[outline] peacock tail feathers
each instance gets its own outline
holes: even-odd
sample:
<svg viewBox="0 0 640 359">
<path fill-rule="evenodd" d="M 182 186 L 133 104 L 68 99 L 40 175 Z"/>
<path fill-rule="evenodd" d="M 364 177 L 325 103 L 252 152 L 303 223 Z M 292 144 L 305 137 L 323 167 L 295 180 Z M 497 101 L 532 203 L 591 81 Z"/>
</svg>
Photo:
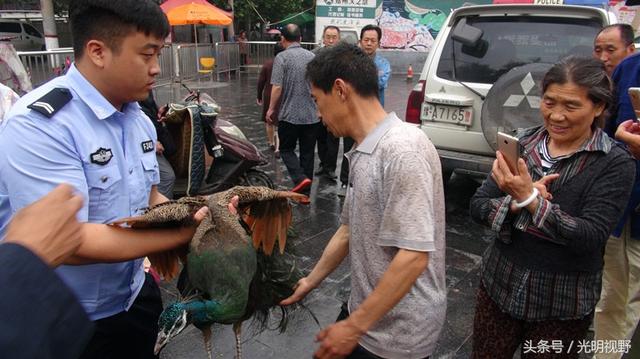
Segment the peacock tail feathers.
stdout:
<svg viewBox="0 0 640 359">
<path fill-rule="evenodd" d="M 252 316 L 252 325 L 257 332 L 267 329 L 275 329 L 281 332 L 285 331 L 291 313 L 298 308 L 294 305 L 290 306 L 279 306 L 279 302 L 293 294 L 295 285 L 304 275 L 298 266 L 297 258 L 292 251 L 293 246 L 289 243 L 284 254 L 274 253 L 268 255 L 261 250 L 257 250 L 257 269 L 250 287 L 248 307 L 246 312 Z M 275 313 L 280 315 L 275 327 L 270 326 Z M 280 309 L 274 313 L 273 308 Z"/>
</svg>

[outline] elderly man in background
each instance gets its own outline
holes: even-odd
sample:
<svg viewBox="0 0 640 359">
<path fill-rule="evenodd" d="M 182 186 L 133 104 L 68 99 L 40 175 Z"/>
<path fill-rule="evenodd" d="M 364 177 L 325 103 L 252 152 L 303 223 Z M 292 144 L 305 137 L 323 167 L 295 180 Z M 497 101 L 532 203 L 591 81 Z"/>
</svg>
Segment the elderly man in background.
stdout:
<svg viewBox="0 0 640 359">
<path fill-rule="evenodd" d="M 337 138 L 327 131 L 325 125 L 318 128 L 318 136 L 317 140 L 318 154 L 320 161 L 319 169 L 314 173 L 317 175 L 323 175 L 331 181 L 335 181 L 337 177 L 335 174 L 339 145 L 339 138 Z M 335 26 L 331 25 L 324 28 L 322 39 L 324 45 L 311 51 L 315 54 L 322 50 L 332 46 L 340 41 L 340 29 Z"/>
<path fill-rule="evenodd" d="M 633 42 L 634 36 L 633 28 L 627 24 L 614 24 L 602 28 L 594 40 L 593 56 L 599 59 L 605 64 L 605 68 L 609 76 L 611 76 L 616 66 L 626 57 L 634 53 L 635 47 Z"/>
<path fill-rule="evenodd" d="M 600 341 L 625 340 L 630 338 L 640 318 L 640 214 L 637 210 L 640 203 L 640 168 L 638 160 L 637 128 L 632 124 L 637 120 L 628 92 L 629 87 L 640 87 L 640 54 L 632 54 L 635 48 L 632 42 L 633 32 L 629 25 L 618 24 L 604 28 L 596 39 L 596 49 L 593 54 L 598 55 L 598 44 L 604 36 L 606 39 L 608 52 L 599 58 L 605 63 L 606 70 L 611 72 L 611 77 L 615 85 L 616 101 L 615 111 L 605 125 L 605 130 L 610 137 L 614 137 L 625 144 L 636 159 L 636 179 L 625 210 L 617 225 L 606 243 L 601 296 L 595 310 L 594 323 L 594 339 Z M 623 353 L 597 353 L 595 358 L 620 358 Z"/>
</svg>

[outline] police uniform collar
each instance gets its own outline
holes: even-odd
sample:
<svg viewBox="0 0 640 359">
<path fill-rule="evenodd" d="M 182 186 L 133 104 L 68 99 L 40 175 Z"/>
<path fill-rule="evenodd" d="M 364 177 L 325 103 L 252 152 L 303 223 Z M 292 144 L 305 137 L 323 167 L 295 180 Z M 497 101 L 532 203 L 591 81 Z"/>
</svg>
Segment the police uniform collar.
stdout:
<svg viewBox="0 0 640 359">
<path fill-rule="evenodd" d="M 374 150 L 380 140 L 390 129 L 396 125 L 403 123 L 397 116 L 394 112 L 390 112 L 384 119 L 376 128 L 367 135 L 360 145 L 357 146 L 356 151 L 371 154 Z"/>
<path fill-rule="evenodd" d="M 118 111 L 87 79 L 79 72 L 74 63 L 71 66 L 66 75 L 67 79 L 73 84 L 72 88 L 77 94 L 80 99 L 88 106 L 98 119 L 102 120 L 108 118 Z"/>
</svg>

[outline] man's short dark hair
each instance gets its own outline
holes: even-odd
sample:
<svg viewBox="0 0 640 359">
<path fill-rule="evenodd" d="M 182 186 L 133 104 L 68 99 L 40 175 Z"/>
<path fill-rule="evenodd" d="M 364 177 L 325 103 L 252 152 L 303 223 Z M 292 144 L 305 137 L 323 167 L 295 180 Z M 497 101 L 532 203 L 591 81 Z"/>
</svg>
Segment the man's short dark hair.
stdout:
<svg viewBox="0 0 640 359">
<path fill-rule="evenodd" d="M 300 41 L 301 37 L 301 35 L 300 28 L 295 24 L 287 24 L 282 31 L 282 37 L 289 42 L 296 42 Z"/>
<path fill-rule="evenodd" d="M 617 23 L 619 24 L 614 24 L 606 26 L 601 29 L 596 37 L 602 33 L 609 30 L 615 29 L 619 29 L 621 39 L 625 46 L 628 46 L 632 44 L 635 36 L 634 31 L 631 25 L 622 23 Z"/>
<path fill-rule="evenodd" d="M 121 40 L 126 36 L 135 31 L 142 32 L 147 36 L 151 35 L 162 40 L 169 34 L 170 26 L 166 16 L 158 5 L 150 0 L 71 0 L 69 7 L 69 14 L 72 31 L 74 54 L 77 59 L 83 55 L 85 45 L 93 39 L 105 42 L 110 49 L 116 53 L 120 50 Z"/>
<path fill-rule="evenodd" d="M 320 89 L 325 93 L 329 93 L 332 89 L 335 80 L 339 78 L 348 83 L 352 86 L 357 94 L 363 97 L 378 97 L 378 80 L 377 69 L 372 59 L 363 51 L 357 46 L 340 41 L 337 45 L 324 48 L 324 50 L 319 52 L 307 66 L 307 71 L 306 76 L 313 86 Z"/>
<path fill-rule="evenodd" d="M 369 24 L 369 25 L 364 26 L 361 30 L 360 35 L 360 39 L 361 41 L 363 37 L 365 32 L 368 31 L 372 30 L 376 31 L 378 39 L 378 43 L 379 41 L 380 43 L 382 35 L 382 31 L 380 27 L 376 25 Z"/>
<path fill-rule="evenodd" d="M 340 35 L 340 30 L 337 26 L 331 25 L 324 27 L 324 29 L 322 35 L 324 36 L 327 30 L 336 30 Z"/>
</svg>

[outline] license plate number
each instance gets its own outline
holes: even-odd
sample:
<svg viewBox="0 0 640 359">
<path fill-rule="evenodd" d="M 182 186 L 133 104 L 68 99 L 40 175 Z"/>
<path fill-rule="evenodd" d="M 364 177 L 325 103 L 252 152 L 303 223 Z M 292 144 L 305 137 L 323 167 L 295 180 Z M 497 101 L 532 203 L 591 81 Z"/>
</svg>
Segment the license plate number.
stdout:
<svg viewBox="0 0 640 359">
<path fill-rule="evenodd" d="M 472 124 L 473 112 L 471 107 L 462 107 L 425 103 L 423 107 L 423 121 L 431 121 L 454 123 L 469 126 Z"/>
</svg>

